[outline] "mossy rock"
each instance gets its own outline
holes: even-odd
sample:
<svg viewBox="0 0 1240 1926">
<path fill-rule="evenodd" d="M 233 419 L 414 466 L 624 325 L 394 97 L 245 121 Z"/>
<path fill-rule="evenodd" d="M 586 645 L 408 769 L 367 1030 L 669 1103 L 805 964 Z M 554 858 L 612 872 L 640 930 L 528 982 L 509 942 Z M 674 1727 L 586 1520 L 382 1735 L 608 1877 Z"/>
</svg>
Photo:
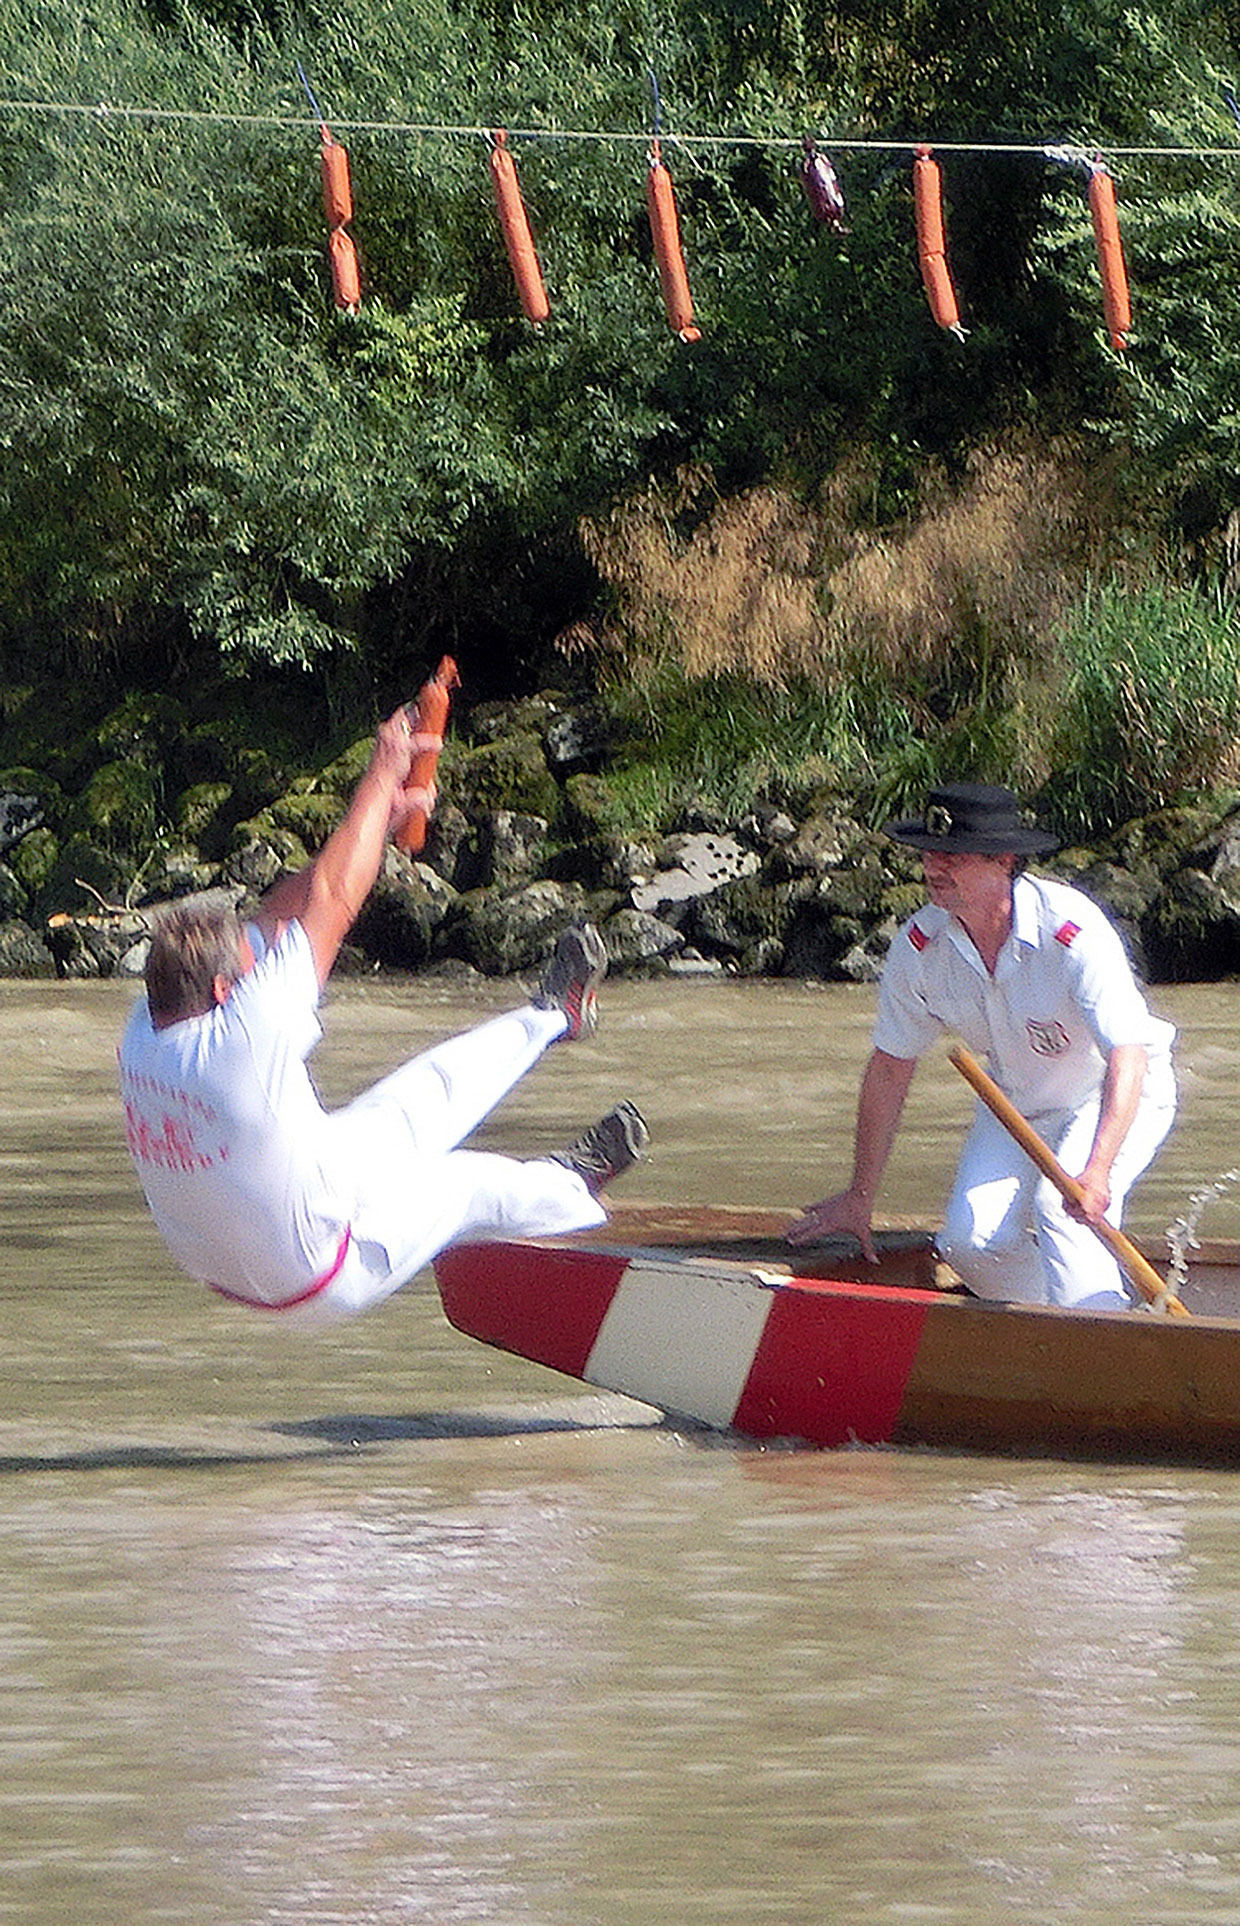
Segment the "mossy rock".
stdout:
<svg viewBox="0 0 1240 1926">
<path fill-rule="evenodd" d="M 141 855 L 154 841 L 158 812 L 157 780 L 151 770 L 137 761 L 119 760 L 102 765 L 90 778 L 71 811 L 71 827 L 98 845 Z"/>
<path fill-rule="evenodd" d="M 570 830 L 580 838 L 601 843 L 612 837 L 623 835 L 632 830 L 623 804 L 603 777 L 587 773 L 579 773 L 569 777 L 564 784 L 566 822 Z"/>
<path fill-rule="evenodd" d="M 30 906 L 30 897 L 28 891 L 11 868 L 5 862 L 0 862 L 0 922 L 26 919 Z"/>
<path fill-rule="evenodd" d="M 343 797 L 350 797 L 369 766 L 374 748 L 374 737 L 369 735 L 359 738 L 323 768 L 319 780 L 323 788 Z"/>
<path fill-rule="evenodd" d="M 755 876 L 742 876 L 709 893 L 689 900 L 681 925 L 685 938 L 702 950 L 742 957 L 764 942 L 783 945 L 791 917 L 803 893 L 791 882 L 772 885 Z"/>
<path fill-rule="evenodd" d="M 234 806 L 233 789 L 227 781 L 194 783 L 177 798 L 172 811 L 172 826 L 178 836 L 201 847 L 204 853 L 222 855 Z"/>
<path fill-rule="evenodd" d="M 139 760 L 154 768 L 162 768 L 168 760 L 169 752 L 185 731 L 186 713 L 181 703 L 165 692 L 136 691 L 127 695 L 101 722 L 94 734 L 99 753 L 111 760 Z"/>
<path fill-rule="evenodd" d="M 59 839 L 51 829 L 45 826 L 28 833 L 10 853 L 8 859 L 9 865 L 31 899 L 37 899 L 45 888 L 57 859 L 60 848 Z"/>
<path fill-rule="evenodd" d="M 549 692 L 531 696 L 486 701 L 475 705 L 468 711 L 467 730 L 472 741 L 481 744 L 494 744 L 506 738 L 522 734 L 535 734 L 541 739 L 549 720 L 555 712 L 557 698 Z"/>
<path fill-rule="evenodd" d="M 287 788 L 293 772 L 265 747 L 244 745 L 238 747 L 230 757 L 229 774 L 235 791 L 238 807 L 243 817 L 250 817 L 267 808 Z"/>
<path fill-rule="evenodd" d="M 441 763 L 440 783 L 445 793 L 470 816 L 501 809 L 554 821 L 560 814 L 561 799 L 558 785 L 548 770 L 539 737 L 530 732 L 519 732 L 473 750 L 454 749 Z"/>
<path fill-rule="evenodd" d="M 265 818 L 282 829 L 292 832 L 307 850 L 318 850 L 339 823 L 346 806 L 340 796 L 310 786 L 294 787 L 276 799 L 263 814 Z"/>
<path fill-rule="evenodd" d="M 878 899 L 879 911 L 884 918 L 891 918 L 897 925 L 901 924 L 916 912 L 927 900 L 925 887 L 922 883 L 900 882 L 890 885 L 882 890 Z"/>
<path fill-rule="evenodd" d="M 0 920 L 0 979 L 49 978 L 55 976 L 56 970 L 52 955 L 35 930 L 22 920 Z"/>
<path fill-rule="evenodd" d="M 1217 884 L 1201 871 L 1187 867 L 1175 873 L 1150 907 L 1141 924 L 1141 935 L 1152 979 L 1166 981 L 1208 981 L 1240 973 L 1240 918 L 1231 910 Z"/>
<path fill-rule="evenodd" d="M 1230 798 L 1210 806 L 1172 806 L 1126 823 L 1099 853 L 1125 869 L 1152 871 L 1157 877 L 1164 878 L 1180 867 L 1186 851 L 1209 851 L 1215 840 L 1225 828 Z"/>
<path fill-rule="evenodd" d="M 279 869 L 296 870 L 304 867 L 309 859 L 309 851 L 296 833 L 277 821 L 271 811 L 263 811 L 255 816 L 236 824 L 231 834 L 227 867 L 231 875 L 237 869 L 237 860 L 250 851 L 261 848 L 269 852 Z M 251 880 L 237 872 L 237 881 Z"/>
<path fill-rule="evenodd" d="M 0 769 L 0 792 L 26 797 L 32 797 L 37 801 L 45 821 L 53 824 L 62 819 L 65 807 L 65 798 L 60 786 L 40 770 L 25 766 L 9 766 Z"/>
<path fill-rule="evenodd" d="M 443 927 L 442 953 L 462 955 L 485 975 L 505 975 L 538 968 L 550 955 L 560 933 L 583 907 L 582 891 L 544 879 L 513 892 L 479 888 L 461 897 Z"/>
</svg>

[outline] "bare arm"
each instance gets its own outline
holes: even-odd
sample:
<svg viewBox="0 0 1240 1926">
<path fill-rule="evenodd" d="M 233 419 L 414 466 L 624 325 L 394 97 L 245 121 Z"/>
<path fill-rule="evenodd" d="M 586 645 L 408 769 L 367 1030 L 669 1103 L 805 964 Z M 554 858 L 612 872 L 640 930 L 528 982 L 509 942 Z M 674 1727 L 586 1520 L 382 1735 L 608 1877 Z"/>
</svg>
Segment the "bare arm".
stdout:
<svg viewBox="0 0 1240 1926">
<path fill-rule="evenodd" d="M 1104 1079 L 1099 1117 L 1090 1154 L 1078 1178 L 1083 1194 L 1080 1204 L 1067 1206 L 1070 1215 L 1086 1222 L 1101 1222 L 1110 1203 L 1110 1175 L 1113 1164 L 1133 1122 L 1140 1102 L 1148 1062 L 1147 1051 L 1139 1044 L 1119 1045 L 1110 1052 Z"/>
<path fill-rule="evenodd" d="M 286 921 L 300 920 L 310 942 L 320 986 L 325 983 L 340 948 L 376 880 L 389 827 L 402 811 L 402 785 L 409 772 L 411 756 L 411 733 L 408 714 L 402 706 L 379 729 L 369 765 L 357 787 L 344 817 L 310 864 L 301 871 L 280 879 L 261 901 L 256 921 L 269 942 L 276 938 Z"/>
<path fill-rule="evenodd" d="M 862 1079 L 858 1102 L 852 1182 L 846 1190 L 806 1208 L 787 1234 L 789 1242 L 801 1245 L 834 1231 L 856 1235 L 869 1262 L 878 1262 L 871 1229 L 874 1200 L 896 1136 L 903 1108 L 916 1066 L 916 1060 L 893 1057 L 876 1049 L 871 1055 Z"/>
</svg>

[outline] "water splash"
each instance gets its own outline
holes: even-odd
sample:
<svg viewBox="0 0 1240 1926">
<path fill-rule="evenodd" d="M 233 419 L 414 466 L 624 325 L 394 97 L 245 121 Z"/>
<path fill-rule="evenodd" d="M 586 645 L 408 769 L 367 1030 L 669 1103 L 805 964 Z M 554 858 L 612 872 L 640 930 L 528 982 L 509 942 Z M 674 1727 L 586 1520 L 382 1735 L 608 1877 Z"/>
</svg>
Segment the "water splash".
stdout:
<svg viewBox="0 0 1240 1926">
<path fill-rule="evenodd" d="M 1185 1212 L 1166 1228 L 1170 1257 L 1168 1288 L 1178 1296 L 1186 1279 L 1189 1252 L 1200 1248 L 1197 1232 L 1205 1208 L 1240 1179 L 1240 1169 L 1233 1168 L 1217 1176 L 1209 1184 L 1190 1194 Z"/>
</svg>

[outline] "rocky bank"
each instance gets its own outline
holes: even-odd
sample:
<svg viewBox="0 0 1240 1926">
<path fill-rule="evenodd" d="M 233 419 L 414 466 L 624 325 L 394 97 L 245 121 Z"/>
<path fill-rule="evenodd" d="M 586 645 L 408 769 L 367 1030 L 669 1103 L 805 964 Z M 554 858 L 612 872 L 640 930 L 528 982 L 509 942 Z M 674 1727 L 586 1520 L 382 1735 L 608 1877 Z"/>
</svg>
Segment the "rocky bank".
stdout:
<svg viewBox="0 0 1240 1926">
<path fill-rule="evenodd" d="M 658 840 L 626 828 L 608 773 L 610 750 L 600 716 L 590 703 L 553 694 L 479 706 L 459 717 L 440 766 L 441 801 L 426 848 L 416 861 L 391 848 L 343 962 L 354 969 L 467 970 L 498 976 L 536 972 L 567 920 L 586 913 L 602 926 L 614 972 L 787 975 L 832 980 L 872 981 L 899 922 L 922 900 L 917 857 L 859 823 L 840 794 L 819 791 L 794 809 L 774 798 L 732 822 L 691 810 Z M 309 772 L 241 744 L 236 731 L 195 720 L 170 696 L 128 698 L 89 738 L 39 761 L 0 763 L 0 976 L 78 977 L 141 973 L 150 921 L 161 903 L 203 890 L 223 890 L 245 905 L 284 869 L 304 862 L 336 823 L 369 753 L 369 735 Z M 1099 848 L 1065 850 L 1039 867 L 1078 883 L 1112 912 L 1147 980 L 1204 980 L 1240 974 L 1240 798 L 1228 795 L 1130 822 Z M 11 726 L 0 747 L 15 747 Z"/>
</svg>

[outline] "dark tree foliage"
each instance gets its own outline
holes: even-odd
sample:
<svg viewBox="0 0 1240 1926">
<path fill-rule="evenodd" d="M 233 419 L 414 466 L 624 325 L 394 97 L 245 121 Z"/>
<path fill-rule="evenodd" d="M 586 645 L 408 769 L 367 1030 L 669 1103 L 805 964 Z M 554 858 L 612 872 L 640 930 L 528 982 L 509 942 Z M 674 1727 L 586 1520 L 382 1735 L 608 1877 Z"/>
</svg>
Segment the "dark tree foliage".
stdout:
<svg viewBox="0 0 1240 1926">
<path fill-rule="evenodd" d="M 16 664 L 168 664 L 189 658 L 315 666 L 354 656 L 386 676 L 449 647 L 473 646 L 496 686 L 519 682 L 549 638 L 590 600 L 591 577 L 572 536 L 580 516 L 685 463 L 710 464 L 723 488 L 774 475 L 810 489 L 857 447 L 878 465 L 880 516 L 927 456 L 950 465 L 1005 427 L 1089 429 L 1132 450 L 1144 488 L 1168 503 L 1168 527 L 1206 538 L 1239 503 L 1240 129 L 1226 104 L 1240 56 L 1232 14 L 1170 0 L 1143 9 L 1111 0 L 845 0 L 676 0 L 657 9 L 625 0 L 351 0 L 292 8 L 277 0 L 112 0 L 72 12 L 33 0 L 3 0 L 0 20 L 1 153 L 7 290 L 0 321 L 0 639 Z M 1115 162 L 1139 320 L 1123 368 L 1102 333 L 1083 174 L 1033 153 L 943 153 L 951 256 L 970 332 L 964 345 L 934 329 L 916 273 L 907 142 L 1229 148 L 1238 158 L 1149 157 Z M 686 349 L 662 317 L 642 196 L 655 86 L 704 339 Z M 509 127 L 554 309 L 537 336 L 521 320 L 499 238 L 478 130 Z M 333 310 L 318 181 L 318 131 L 297 64 L 351 155 L 365 302 L 356 317 Z M 812 225 L 797 183 L 804 134 L 906 145 L 836 153 L 851 209 L 844 236 Z M 92 114 L 19 103 L 101 104 Z"/>
</svg>

